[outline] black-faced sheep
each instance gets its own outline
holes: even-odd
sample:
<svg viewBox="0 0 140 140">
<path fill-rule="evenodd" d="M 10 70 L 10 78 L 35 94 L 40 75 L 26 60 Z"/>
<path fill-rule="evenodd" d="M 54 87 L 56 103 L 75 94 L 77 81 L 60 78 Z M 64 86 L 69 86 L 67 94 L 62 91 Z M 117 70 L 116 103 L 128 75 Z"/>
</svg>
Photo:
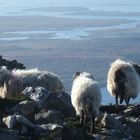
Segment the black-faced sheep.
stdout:
<svg viewBox="0 0 140 140">
<path fill-rule="evenodd" d="M 124 99 L 127 106 L 128 105 L 130 100 L 130 98 L 136 98 L 140 90 L 140 81 L 139 77 L 138 70 L 140 70 L 140 68 L 137 64 L 133 64 L 129 62 L 124 61 L 119 59 L 118 59 L 112 63 L 108 72 L 107 81 L 107 88 L 109 92 L 112 96 L 115 96 L 116 104 L 118 107 L 118 98 L 120 99 L 120 103 L 121 105 Z"/>
<path fill-rule="evenodd" d="M 1 66 L 3 67 L 0 67 L 0 96 L 3 98 L 11 96 L 15 94 L 16 95 L 15 93 L 21 93 L 25 88 L 30 86 L 35 87 L 39 86 L 42 87 L 46 88 L 48 91 L 53 92 L 58 91 L 62 91 L 64 88 L 62 81 L 58 78 L 58 76 L 50 72 L 46 71 L 39 71 L 38 69 L 22 70 L 15 70 L 9 71 L 5 66 Z M 7 96 L 8 95 L 10 96 Z"/>
<path fill-rule="evenodd" d="M 80 116 L 80 124 L 83 125 L 86 121 L 87 118 L 89 118 L 91 122 L 90 127 L 90 132 L 93 132 L 95 129 L 94 123 L 95 121 L 95 117 L 98 115 L 101 101 L 101 92 L 98 83 L 94 80 L 92 75 L 88 73 L 84 72 L 80 73 L 81 72 L 77 72 L 76 74 L 75 72 L 74 79 L 71 93 L 71 97 L 72 105 L 74 106 L 76 113 L 77 116 Z"/>
</svg>

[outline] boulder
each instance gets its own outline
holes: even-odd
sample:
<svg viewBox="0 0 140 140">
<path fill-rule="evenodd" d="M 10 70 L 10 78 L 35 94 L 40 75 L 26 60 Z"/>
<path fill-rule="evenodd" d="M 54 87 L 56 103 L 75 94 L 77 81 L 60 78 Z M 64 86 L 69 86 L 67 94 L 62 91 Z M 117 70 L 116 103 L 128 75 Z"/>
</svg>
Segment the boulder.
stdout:
<svg viewBox="0 0 140 140">
<path fill-rule="evenodd" d="M 54 124 L 48 123 L 50 124 L 44 124 L 39 127 L 44 128 L 42 129 L 46 130 L 47 133 L 43 135 L 40 135 L 39 139 L 37 140 L 63 140 L 61 139 L 65 140 L 62 138 L 63 128 L 63 126 L 62 125 Z"/>
<path fill-rule="evenodd" d="M 27 119 L 22 115 L 18 115 L 14 114 L 16 115 L 10 115 L 6 117 L 3 118 L 3 122 L 7 127 L 8 128 L 12 129 L 17 126 L 15 125 L 17 124 L 21 124 L 19 125 L 23 126 L 21 125 L 28 126 L 31 128 L 35 128 L 35 124 L 34 124 Z"/>
<path fill-rule="evenodd" d="M 0 134 L 0 140 L 23 140 L 25 139 L 21 136 L 18 136 L 7 134 Z"/>
<path fill-rule="evenodd" d="M 22 93 L 22 95 L 26 96 L 27 98 L 33 100 L 36 104 L 38 107 L 38 108 L 42 108 L 42 104 L 44 103 L 46 99 L 49 95 L 49 93 L 45 88 L 41 87 L 26 87 Z"/>
<path fill-rule="evenodd" d="M 129 130 L 129 134 L 134 137 L 138 139 L 140 139 L 140 124 L 138 123 L 134 123 L 130 122 L 132 123 L 127 123 L 126 126 L 126 130 Z"/>
<path fill-rule="evenodd" d="M 75 112 L 73 107 L 71 103 L 71 99 L 69 95 L 65 92 L 64 91 L 62 92 L 57 92 L 53 93 L 53 92 L 49 94 L 49 95 L 46 99 L 43 105 L 43 108 L 47 108 L 51 110 L 53 109 L 58 110 L 62 112 L 62 115 L 63 113 L 65 117 L 68 116 L 75 116 Z"/>
<path fill-rule="evenodd" d="M 50 123 L 46 124 L 44 124 L 40 125 L 40 127 L 49 131 L 63 130 L 63 126 L 61 125 Z"/>
<path fill-rule="evenodd" d="M 124 127 L 123 126 L 120 121 L 119 122 L 116 118 L 115 120 L 115 117 L 110 115 L 111 114 L 104 113 L 103 117 L 101 121 L 102 126 L 110 129 L 116 129 Z"/>
<path fill-rule="evenodd" d="M 61 112 L 56 110 L 52 110 L 42 109 L 40 112 L 35 115 L 35 121 L 37 124 L 41 124 L 54 123 L 61 124 L 62 122 L 62 120 L 63 116 Z"/>
<path fill-rule="evenodd" d="M 19 113 L 23 114 L 23 116 L 27 117 L 29 119 L 34 118 L 34 115 L 37 110 L 38 110 L 36 105 L 34 101 L 24 100 L 26 101 L 23 101 L 19 103 L 11 109 L 8 111 L 11 113 L 19 112 Z"/>
</svg>

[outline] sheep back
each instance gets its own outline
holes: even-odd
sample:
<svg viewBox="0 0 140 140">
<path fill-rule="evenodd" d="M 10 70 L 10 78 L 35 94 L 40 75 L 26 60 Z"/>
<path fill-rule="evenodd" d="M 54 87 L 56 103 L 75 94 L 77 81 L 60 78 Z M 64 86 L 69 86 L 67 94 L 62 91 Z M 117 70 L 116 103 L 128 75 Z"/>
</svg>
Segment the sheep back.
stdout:
<svg viewBox="0 0 140 140">
<path fill-rule="evenodd" d="M 123 87 L 118 86 L 119 84 L 117 83 L 122 82 L 124 90 L 125 96 L 129 97 L 136 98 L 139 92 L 140 88 L 140 82 L 139 77 L 132 64 L 128 62 L 123 61 L 123 60 L 118 59 L 112 63 L 110 68 L 108 72 L 107 79 L 107 88 L 109 92 L 112 96 L 115 96 L 116 92 Z M 120 78 L 117 77 L 120 72 L 122 73 L 120 74 L 122 74 Z M 120 92 L 119 94 L 121 94 Z"/>
<path fill-rule="evenodd" d="M 101 94 L 98 83 L 92 79 L 88 78 L 89 77 L 78 76 L 74 81 L 73 83 L 72 90 L 71 94 L 72 104 L 74 107 L 76 111 L 76 114 L 79 115 L 80 115 L 81 111 L 85 109 L 85 104 L 86 106 L 87 101 L 92 103 L 92 107 L 94 112 L 96 115 L 98 114 L 101 101 Z"/>
</svg>

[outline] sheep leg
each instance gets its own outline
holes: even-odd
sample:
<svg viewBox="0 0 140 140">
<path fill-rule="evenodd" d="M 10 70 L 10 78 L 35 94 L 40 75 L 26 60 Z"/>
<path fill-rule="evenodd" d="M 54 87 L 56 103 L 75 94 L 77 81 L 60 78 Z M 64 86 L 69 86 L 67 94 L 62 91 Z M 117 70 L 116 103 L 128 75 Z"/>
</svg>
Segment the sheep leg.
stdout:
<svg viewBox="0 0 140 140">
<path fill-rule="evenodd" d="M 120 100 L 120 104 L 122 104 L 124 99 L 124 95 L 125 94 L 121 93 Z"/>
<path fill-rule="evenodd" d="M 95 130 L 95 116 L 96 115 L 92 114 L 91 122 L 90 131 L 92 134 Z"/>
<path fill-rule="evenodd" d="M 128 106 L 129 105 L 130 97 L 127 97 L 125 100 L 126 105 Z"/>
<path fill-rule="evenodd" d="M 82 109 L 80 117 L 80 124 L 83 125 L 84 119 L 84 111 Z"/>
<path fill-rule="evenodd" d="M 115 97 L 116 102 L 116 106 L 118 106 L 118 94 L 116 94 Z"/>
<path fill-rule="evenodd" d="M 84 117 L 84 124 L 86 124 L 87 120 L 87 114 L 85 114 Z"/>
</svg>

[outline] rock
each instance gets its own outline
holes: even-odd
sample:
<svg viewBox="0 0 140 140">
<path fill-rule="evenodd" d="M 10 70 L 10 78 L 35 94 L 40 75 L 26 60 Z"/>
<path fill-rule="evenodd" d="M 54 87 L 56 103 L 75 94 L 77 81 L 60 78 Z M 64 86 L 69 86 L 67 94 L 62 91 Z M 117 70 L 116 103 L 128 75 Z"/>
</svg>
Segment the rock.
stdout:
<svg viewBox="0 0 140 140">
<path fill-rule="evenodd" d="M 10 70 L 17 68 L 15 69 L 25 69 L 25 68 L 24 64 L 17 62 L 17 60 L 14 60 L 10 61 L 2 58 L 2 56 L 0 56 L 0 66 L 8 66 L 6 67 Z"/>
<path fill-rule="evenodd" d="M 0 110 L 5 113 L 8 113 L 6 112 L 10 110 L 8 109 L 10 109 L 17 105 L 20 101 L 17 100 L 5 99 L 0 98 Z"/>
<path fill-rule="evenodd" d="M 26 100 L 24 101 L 23 101 L 18 104 L 9 111 L 9 112 L 13 113 L 18 112 L 22 114 L 23 114 L 23 116 L 27 117 L 29 119 L 34 118 L 34 115 L 37 110 L 38 110 L 36 105 L 34 101 L 30 101 Z"/>
<path fill-rule="evenodd" d="M 18 136 L 7 134 L 0 134 L 0 140 L 23 140 L 25 139 L 21 136 Z"/>
<path fill-rule="evenodd" d="M 126 122 L 139 123 L 140 125 L 140 116 L 138 117 L 126 117 L 125 120 Z"/>
<path fill-rule="evenodd" d="M 3 118 L 3 121 L 6 126 L 11 129 L 15 127 L 16 124 L 18 124 L 31 127 L 31 128 L 35 128 L 36 127 L 35 124 L 34 124 L 27 119 L 22 115 L 10 115 L 8 116 Z"/>
<path fill-rule="evenodd" d="M 3 120 L 4 124 L 10 129 L 14 129 L 18 131 L 17 133 L 20 135 L 24 135 L 28 136 L 28 135 L 32 137 L 37 137 L 42 130 L 42 129 L 31 122 L 23 116 L 21 115 L 9 115 L 11 116 L 4 117 Z"/>
<path fill-rule="evenodd" d="M 126 108 L 126 109 L 122 111 L 118 114 L 117 114 L 115 118 L 119 120 L 124 123 L 129 122 L 138 122 L 136 123 L 140 122 L 140 115 L 139 117 L 140 111 L 140 105 L 132 105 Z"/>
<path fill-rule="evenodd" d="M 77 120 L 70 120 L 72 119 L 69 120 L 65 123 L 64 124 L 62 138 L 64 140 L 96 140 L 96 139 L 98 140 L 99 138 L 100 137 L 96 135 L 92 135 L 88 133 L 87 132 L 85 128 L 80 126 L 79 124 L 79 120 L 77 123 Z"/>
<path fill-rule="evenodd" d="M 133 116 L 138 117 L 140 113 L 140 105 L 136 105 L 134 106 L 130 106 L 122 112 L 119 114 L 125 117 L 129 116 Z"/>
<path fill-rule="evenodd" d="M 71 99 L 69 95 L 65 92 L 53 92 L 49 93 L 45 88 L 41 87 L 37 87 L 35 88 L 31 87 L 27 87 L 22 93 L 22 95 L 26 96 L 27 97 L 32 100 L 34 100 L 37 105 L 40 109 L 42 108 L 46 108 L 52 110 L 57 110 L 61 111 L 64 115 L 68 116 L 71 115 L 75 116 L 75 112 L 73 107 L 71 103 Z"/>
<path fill-rule="evenodd" d="M 35 120 L 37 124 L 41 124 L 54 123 L 61 124 L 62 122 L 62 117 L 63 117 L 61 112 L 59 111 L 54 110 L 50 110 L 42 109 L 40 112 L 35 115 Z"/>
<path fill-rule="evenodd" d="M 111 129 L 115 129 L 123 127 L 123 126 L 120 121 L 119 122 L 116 118 L 115 120 L 115 117 L 110 115 L 111 114 L 104 113 L 104 115 L 101 121 L 101 123 L 103 126 L 104 127 Z"/>
<path fill-rule="evenodd" d="M 44 88 L 42 87 L 35 87 L 37 88 L 31 87 L 26 87 L 24 91 L 22 92 L 22 96 L 23 95 L 34 101 L 35 101 L 36 105 L 40 108 L 42 108 L 42 104 L 44 103 L 46 99 L 49 95 L 48 91 Z"/>
<path fill-rule="evenodd" d="M 59 130 L 63 130 L 63 126 L 61 125 L 50 123 L 48 124 L 44 124 L 40 126 L 42 128 L 50 131 Z"/>
<path fill-rule="evenodd" d="M 113 104 L 109 105 L 103 105 L 100 107 L 100 111 L 104 113 L 106 112 L 110 114 L 117 114 L 121 112 L 126 109 L 126 106 L 122 105 L 121 105 L 117 107 L 115 106 L 117 105 L 111 105 Z"/>
<path fill-rule="evenodd" d="M 75 112 L 73 107 L 71 103 L 71 99 L 69 95 L 65 92 L 57 92 L 53 93 L 50 93 L 48 97 L 46 99 L 43 105 L 43 108 L 47 108 L 51 110 L 52 109 L 58 110 L 62 112 L 64 115 L 65 116 L 75 116 Z"/>
<path fill-rule="evenodd" d="M 134 123 L 130 122 L 132 123 L 127 123 L 126 126 L 126 130 L 129 130 L 129 134 L 130 134 L 134 137 L 140 139 L 140 124 L 138 123 Z"/>
<path fill-rule="evenodd" d="M 63 139 L 62 136 L 63 130 L 63 126 L 56 124 L 50 124 L 52 123 L 43 125 L 39 126 L 41 127 L 47 131 L 48 133 L 45 135 L 39 137 L 39 140 L 43 140 L 41 139 L 46 140 L 62 140 Z"/>
</svg>

